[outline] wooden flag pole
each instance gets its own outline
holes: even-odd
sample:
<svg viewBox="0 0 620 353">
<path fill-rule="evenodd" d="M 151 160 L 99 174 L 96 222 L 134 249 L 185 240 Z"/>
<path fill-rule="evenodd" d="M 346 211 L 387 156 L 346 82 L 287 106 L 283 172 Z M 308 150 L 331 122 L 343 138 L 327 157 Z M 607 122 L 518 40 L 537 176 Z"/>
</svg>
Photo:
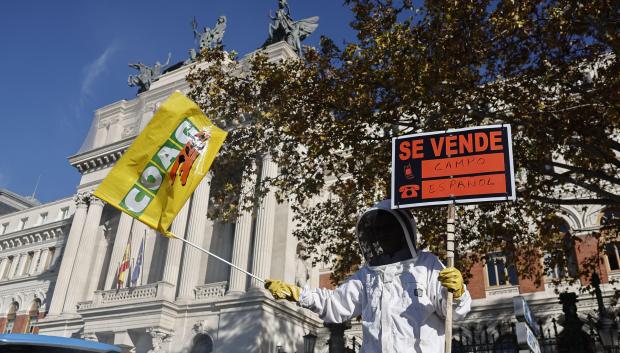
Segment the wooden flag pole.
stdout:
<svg viewBox="0 0 620 353">
<path fill-rule="evenodd" d="M 454 267 L 454 244 L 455 222 L 456 214 L 455 203 L 448 204 L 447 227 L 447 239 L 446 243 L 447 255 L 447 267 Z M 452 311 L 453 293 L 449 291 L 448 292 L 446 307 L 445 328 L 445 353 L 451 353 L 452 329 Z"/>
<path fill-rule="evenodd" d="M 172 238 L 173 237 L 180 240 L 197 249 L 221 261 L 242 272 L 263 283 L 265 283 L 264 279 L 260 278 L 253 274 L 241 268 L 222 258 L 203 248 L 185 239 L 179 237 L 174 234 L 172 234 Z"/>
</svg>

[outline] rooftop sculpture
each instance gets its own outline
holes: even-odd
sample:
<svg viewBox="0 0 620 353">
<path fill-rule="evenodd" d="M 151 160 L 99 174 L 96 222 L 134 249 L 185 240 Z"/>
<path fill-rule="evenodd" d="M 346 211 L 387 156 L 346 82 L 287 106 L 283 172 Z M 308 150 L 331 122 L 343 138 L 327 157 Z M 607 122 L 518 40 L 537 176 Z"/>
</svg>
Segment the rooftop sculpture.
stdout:
<svg viewBox="0 0 620 353">
<path fill-rule="evenodd" d="M 192 27 L 195 39 L 197 40 L 200 50 L 207 48 L 212 48 L 221 45 L 227 24 L 227 20 L 226 16 L 220 16 L 217 21 L 213 29 L 206 27 L 204 28 L 203 33 L 197 30 L 198 25 L 195 17 L 192 22 Z"/>
<path fill-rule="evenodd" d="M 301 41 L 302 41 L 315 31 L 318 26 L 319 17 L 315 16 L 296 21 L 292 19 L 289 5 L 286 0 L 279 0 L 279 7 L 274 16 L 270 15 L 271 19 L 269 26 L 269 37 L 262 47 L 282 41 L 287 42 L 295 51 L 298 55 L 302 56 L 302 50 Z"/>
<path fill-rule="evenodd" d="M 128 84 L 131 88 L 135 86 L 139 87 L 138 93 L 141 93 L 147 91 L 152 83 L 160 77 L 163 72 L 163 68 L 169 64 L 171 56 L 169 52 L 166 63 L 161 64 L 158 60 L 153 67 L 149 67 L 141 62 L 135 63 L 130 63 L 129 67 L 139 70 L 139 73 L 136 75 L 130 75 L 128 78 Z"/>
</svg>

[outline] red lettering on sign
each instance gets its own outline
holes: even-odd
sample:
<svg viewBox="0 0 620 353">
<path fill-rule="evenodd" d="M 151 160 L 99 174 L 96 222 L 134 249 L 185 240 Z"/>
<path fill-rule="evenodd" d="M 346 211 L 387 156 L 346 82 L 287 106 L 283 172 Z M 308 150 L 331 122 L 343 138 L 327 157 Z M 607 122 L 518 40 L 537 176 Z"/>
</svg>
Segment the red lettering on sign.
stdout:
<svg viewBox="0 0 620 353">
<path fill-rule="evenodd" d="M 485 151 L 488 147 L 488 137 L 486 133 L 487 132 L 478 132 L 474 134 L 475 138 L 475 150 L 478 152 Z"/>
<path fill-rule="evenodd" d="M 431 143 L 435 158 L 441 155 L 442 150 L 443 146 L 444 138 L 442 135 L 438 140 L 434 138 L 431 138 Z"/>
<path fill-rule="evenodd" d="M 423 149 L 423 140 L 421 139 L 417 139 L 419 140 L 414 140 L 412 143 L 412 159 L 416 159 L 417 158 L 419 159 L 424 158 Z"/>
<path fill-rule="evenodd" d="M 410 158 L 411 157 L 410 150 L 410 142 L 405 140 L 406 141 L 402 141 L 399 145 L 399 149 L 400 151 L 399 156 L 400 160 L 406 160 Z"/>
<path fill-rule="evenodd" d="M 446 139 L 446 154 L 449 156 L 455 155 L 458 153 L 457 150 L 457 136 L 447 136 Z"/>
<path fill-rule="evenodd" d="M 459 153 L 461 154 L 468 153 L 472 153 L 473 151 L 473 140 L 472 135 L 473 134 L 469 133 L 467 134 L 459 135 Z"/>
<path fill-rule="evenodd" d="M 489 133 L 490 137 L 490 149 L 495 151 L 499 150 L 503 150 L 502 140 L 501 139 L 502 131 L 493 131 Z"/>
</svg>

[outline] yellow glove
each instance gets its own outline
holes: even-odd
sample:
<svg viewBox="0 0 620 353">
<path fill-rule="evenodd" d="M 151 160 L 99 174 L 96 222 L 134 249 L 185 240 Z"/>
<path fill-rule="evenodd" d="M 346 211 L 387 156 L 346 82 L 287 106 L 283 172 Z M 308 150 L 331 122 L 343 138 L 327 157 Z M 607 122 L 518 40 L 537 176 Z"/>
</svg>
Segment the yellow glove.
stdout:
<svg viewBox="0 0 620 353">
<path fill-rule="evenodd" d="M 275 299 L 284 299 L 295 302 L 299 301 L 301 289 L 297 286 L 278 280 L 267 279 L 264 284 L 265 288 L 272 294 Z"/>
<path fill-rule="evenodd" d="M 439 272 L 439 280 L 443 286 L 447 288 L 451 292 L 452 292 L 455 299 L 459 298 L 464 292 L 464 283 L 462 275 L 460 271 L 454 267 L 448 267 Z"/>
</svg>

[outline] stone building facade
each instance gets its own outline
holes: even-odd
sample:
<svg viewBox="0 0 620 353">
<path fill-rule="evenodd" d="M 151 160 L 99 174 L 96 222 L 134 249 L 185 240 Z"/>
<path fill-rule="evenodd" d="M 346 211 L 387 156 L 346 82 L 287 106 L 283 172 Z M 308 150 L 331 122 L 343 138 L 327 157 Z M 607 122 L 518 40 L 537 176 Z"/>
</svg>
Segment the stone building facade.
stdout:
<svg viewBox="0 0 620 353">
<path fill-rule="evenodd" d="M 196 335 L 210 336 L 217 352 L 303 352 L 303 336 L 309 333 L 319 334 L 316 352 L 325 352 L 328 332 L 314 314 L 286 302 L 276 302 L 262 288 L 261 284 L 177 240 L 166 238 L 94 197 L 92 193 L 136 136 L 146 125 L 161 102 L 176 90 L 187 92 L 188 86 L 185 79 L 190 66 L 182 66 L 163 75 L 135 99 L 118 101 L 95 111 L 91 130 L 82 147 L 69 161 L 81 174 L 75 196 L 42 205 L 26 204 L 0 217 L 0 332 L 30 332 L 81 338 L 116 344 L 139 353 L 154 352 L 183 352 Z M 329 270 L 310 267 L 297 257 L 297 242 L 293 236 L 293 213 L 287 204 L 278 204 L 273 194 L 268 194 L 254 211 L 243 214 L 234 224 L 215 222 L 207 218 L 211 177 L 207 176 L 173 222 L 172 231 L 263 278 L 277 278 L 289 282 L 330 288 Z M 524 295 L 540 318 L 556 317 L 561 311 L 554 288 L 549 281 L 539 285 L 510 271 L 499 252 L 490 256 L 494 261 L 474 265 L 469 287 L 474 299 L 472 312 L 462 326 L 466 328 L 512 317 L 512 296 Z M 565 208 L 567 231 L 581 239 L 574 247 L 574 266 L 597 250 L 596 239 L 588 235 L 598 230 L 603 212 L 600 207 Z M 119 289 L 116 281 L 118 268 L 128 242 L 135 257 L 143 240 L 145 252 L 141 274 L 136 284 Z M 604 259 L 599 268 L 606 296 L 611 296 L 614 287 L 608 281 L 620 277 L 619 259 Z M 260 161 L 260 175 L 246 175 L 243 179 L 244 187 L 250 187 L 255 179 L 274 176 L 279 168 L 266 156 Z M 280 42 L 266 47 L 267 56 L 273 61 L 294 57 L 295 53 L 286 43 Z M 361 342 L 361 324 L 354 320 L 346 335 L 350 347 L 352 339 Z M 581 296 L 579 305 L 582 312 L 592 312 L 596 304 L 590 296 Z"/>
</svg>

